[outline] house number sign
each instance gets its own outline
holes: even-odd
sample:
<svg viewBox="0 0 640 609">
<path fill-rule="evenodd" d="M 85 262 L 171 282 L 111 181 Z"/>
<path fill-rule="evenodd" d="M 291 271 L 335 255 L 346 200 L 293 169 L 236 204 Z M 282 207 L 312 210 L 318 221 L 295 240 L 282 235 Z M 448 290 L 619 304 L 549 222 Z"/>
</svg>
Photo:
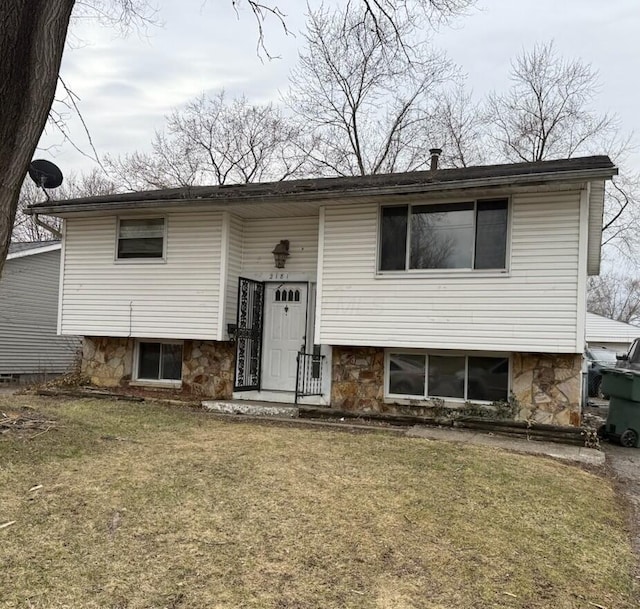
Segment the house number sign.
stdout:
<svg viewBox="0 0 640 609">
<path fill-rule="evenodd" d="M 285 280 L 289 279 L 289 273 L 277 272 L 273 272 L 268 275 L 268 280 Z"/>
</svg>

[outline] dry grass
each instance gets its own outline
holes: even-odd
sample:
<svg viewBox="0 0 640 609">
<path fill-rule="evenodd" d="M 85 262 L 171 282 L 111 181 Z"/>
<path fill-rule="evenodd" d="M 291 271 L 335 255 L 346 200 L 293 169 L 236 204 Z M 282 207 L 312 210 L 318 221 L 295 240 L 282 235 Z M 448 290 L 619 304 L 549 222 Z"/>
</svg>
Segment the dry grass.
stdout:
<svg viewBox="0 0 640 609">
<path fill-rule="evenodd" d="M 632 558 L 621 511 L 610 484 L 593 474 L 548 460 L 476 448 L 375 434 L 362 435 L 222 421 L 202 413 L 173 408 L 99 400 L 58 402 L 22 397 L 0 399 L 0 411 L 27 404 L 58 421 L 55 429 L 32 439 L 12 434 L 0 435 L 0 523 L 15 520 L 15 524 L 0 530 L 0 607 L 71 608 L 357 608 L 549 608 L 634 608 Z"/>
</svg>

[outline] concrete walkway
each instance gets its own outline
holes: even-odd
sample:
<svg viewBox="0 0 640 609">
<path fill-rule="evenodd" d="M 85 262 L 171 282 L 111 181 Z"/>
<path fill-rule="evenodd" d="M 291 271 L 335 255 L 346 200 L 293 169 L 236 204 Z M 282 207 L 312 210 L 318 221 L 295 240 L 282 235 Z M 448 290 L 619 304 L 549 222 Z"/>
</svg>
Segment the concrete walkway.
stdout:
<svg viewBox="0 0 640 609">
<path fill-rule="evenodd" d="M 346 421 L 338 419 L 328 421 L 309 418 L 298 419 L 299 410 L 295 405 L 233 400 L 204 400 L 201 406 L 213 413 L 221 415 L 242 415 L 243 419 L 252 418 L 258 419 L 285 420 L 293 424 L 360 430 L 375 429 L 379 431 L 389 431 L 395 434 L 428 439 L 494 447 L 528 454 L 545 455 L 560 459 L 596 466 L 605 465 L 605 455 L 600 451 L 577 446 L 507 437 L 491 433 L 460 429 L 440 428 L 417 425 L 409 428 L 391 425 L 383 426 L 356 421 Z"/>
<path fill-rule="evenodd" d="M 434 440 L 456 442 L 508 450 L 528 454 L 545 455 L 564 460 L 576 462 L 594 466 L 601 466 L 605 464 L 605 453 L 598 450 L 569 445 L 505 437 L 493 434 L 476 432 L 465 430 L 457 430 L 416 426 L 407 430 L 406 435 L 410 437 L 416 437 Z"/>
<path fill-rule="evenodd" d="M 507 437 L 491 433 L 460 429 L 440 428 L 417 425 L 410 427 L 404 427 L 393 425 L 384 426 L 352 420 L 299 419 L 297 408 L 289 405 L 264 404 L 256 402 L 239 403 L 235 401 L 218 401 L 212 400 L 202 402 L 203 407 L 217 415 L 236 417 L 248 420 L 281 422 L 296 426 L 319 427 L 345 430 L 386 432 L 410 437 L 492 447 L 527 454 L 544 455 L 568 461 L 594 466 L 603 466 L 605 462 L 605 454 L 598 450 L 570 445 Z"/>
</svg>

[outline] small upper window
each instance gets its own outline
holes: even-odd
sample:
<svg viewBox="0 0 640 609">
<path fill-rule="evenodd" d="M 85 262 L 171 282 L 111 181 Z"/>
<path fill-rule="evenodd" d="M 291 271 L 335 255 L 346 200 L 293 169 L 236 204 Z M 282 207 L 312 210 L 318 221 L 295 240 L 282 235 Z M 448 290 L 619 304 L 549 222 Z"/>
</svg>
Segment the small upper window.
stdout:
<svg viewBox="0 0 640 609">
<path fill-rule="evenodd" d="M 147 219 L 119 219 L 117 251 L 117 259 L 146 258 L 164 258 L 165 218 L 149 218 Z"/>
</svg>

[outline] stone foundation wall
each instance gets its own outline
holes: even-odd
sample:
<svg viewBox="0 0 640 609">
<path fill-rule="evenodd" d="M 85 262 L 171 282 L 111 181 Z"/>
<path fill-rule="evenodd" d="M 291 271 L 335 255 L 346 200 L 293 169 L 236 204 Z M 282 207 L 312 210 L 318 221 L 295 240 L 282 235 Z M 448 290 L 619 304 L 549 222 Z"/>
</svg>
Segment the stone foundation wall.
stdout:
<svg viewBox="0 0 640 609">
<path fill-rule="evenodd" d="M 333 347 L 332 366 L 331 406 L 336 409 L 369 412 L 380 412 L 383 408 L 384 382 L 384 352 L 383 348 L 365 347 Z"/>
<path fill-rule="evenodd" d="M 96 337 L 83 337 L 82 352 L 81 374 L 88 379 L 95 385 L 105 387 L 115 387 L 127 384 L 131 377 L 132 372 L 134 339 L 124 338 Z"/>
<path fill-rule="evenodd" d="M 182 389 L 199 396 L 211 397 L 217 399 L 228 399 L 232 398 L 235 360 L 235 344 L 228 342 L 185 340 L 183 344 Z M 132 378 L 135 339 L 102 337 L 84 337 L 83 342 L 81 374 L 96 386 L 108 387 L 127 386 Z"/>
<path fill-rule="evenodd" d="M 547 424 L 579 426 L 581 422 L 581 378 L 582 358 L 580 354 L 514 354 L 512 361 L 512 392 L 520 409 L 517 418 Z"/>
<path fill-rule="evenodd" d="M 195 394 L 220 399 L 232 399 L 233 387 L 235 363 L 235 344 L 228 342 L 200 341 L 185 341 L 184 345 L 182 374 L 183 388 Z"/>
<path fill-rule="evenodd" d="M 512 377 L 511 382 L 513 405 L 502 409 L 487 405 L 495 417 L 503 416 L 506 411 L 517 420 L 524 420 L 557 425 L 581 425 L 580 397 L 581 393 L 581 354 L 546 355 L 536 354 L 513 354 L 512 359 Z M 331 403 L 332 408 L 368 412 L 389 412 L 409 414 L 420 416 L 444 416 L 442 400 L 412 400 L 410 404 L 384 403 L 384 348 L 333 347 Z M 478 415 L 471 411 L 486 408 L 482 405 L 459 404 L 447 410 L 452 413 Z"/>
</svg>

